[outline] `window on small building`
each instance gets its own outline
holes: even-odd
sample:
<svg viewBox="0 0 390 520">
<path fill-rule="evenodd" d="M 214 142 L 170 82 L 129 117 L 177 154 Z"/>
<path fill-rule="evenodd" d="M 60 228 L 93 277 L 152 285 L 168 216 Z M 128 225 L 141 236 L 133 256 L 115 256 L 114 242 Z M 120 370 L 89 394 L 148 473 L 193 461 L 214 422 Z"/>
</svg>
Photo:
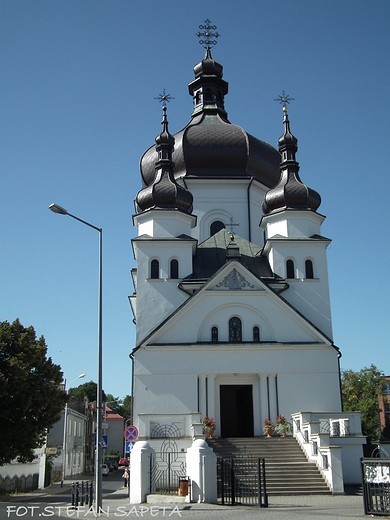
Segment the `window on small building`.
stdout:
<svg viewBox="0 0 390 520">
<path fill-rule="evenodd" d="M 179 265 L 178 260 L 174 259 L 170 261 L 170 278 L 174 279 L 178 279 L 179 277 Z"/>
<path fill-rule="evenodd" d="M 294 264 L 293 260 L 290 259 L 286 261 L 286 269 L 287 277 L 288 279 L 292 279 L 295 278 L 295 273 Z"/>
<path fill-rule="evenodd" d="M 212 343 L 213 342 L 218 342 L 218 328 L 215 326 L 213 326 L 211 330 Z"/>
<path fill-rule="evenodd" d="M 305 275 L 307 279 L 313 279 L 314 277 L 313 266 L 313 262 L 309 259 L 305 261 Z"/>
<path fill-rule="evenodd" d="M 151 261 L 151 275 L 150 275 L 152 279 L 158 279 L 159 277 L 159 261 L 155 259 Z"/>
<path fill-rule="evenodd" d="M 221 230 L 225 228 L 225 224 L 221 221 L 217 220 L 219 221 L 214 221 L 210 226 L 210 236 L 212 236 Z"/>
<path fill-rule="evenodd" d="M 243 341 L 242 340 L 242 326 L 240 318 L 236 317 L 232 317 L 229 321 L 229 341 L 234 343 Z"/>
<path fill-rule="evenodd" d="M 254 326 L 253 329 L 253 342 L 258 343 L 260 342 L 260 330 L 258 326 Z"/>
</svg>

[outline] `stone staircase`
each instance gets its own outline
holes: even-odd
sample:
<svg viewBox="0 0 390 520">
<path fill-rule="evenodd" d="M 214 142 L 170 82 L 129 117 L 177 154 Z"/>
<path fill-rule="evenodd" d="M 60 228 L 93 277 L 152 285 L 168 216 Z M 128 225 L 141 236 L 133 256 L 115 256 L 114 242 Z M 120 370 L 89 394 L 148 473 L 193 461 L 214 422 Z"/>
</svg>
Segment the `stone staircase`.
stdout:
<svg viewBox="0 0 390 520">
<path fill-rule="evenodd" d="M 265 458 L 265 464 L 267 493 L 269 496 L 276 495 L 330 494 L 331 491 L 316 465 L 317 464 L 308 461 L 302 449 L 294 437 L 273 437 L 269 438 L 263 437 L 255 437 L 251 438 L 220 438 L 206 439 L 209 445 L 219 457 L 228 458 L 242 457 Z"/>
</svg>

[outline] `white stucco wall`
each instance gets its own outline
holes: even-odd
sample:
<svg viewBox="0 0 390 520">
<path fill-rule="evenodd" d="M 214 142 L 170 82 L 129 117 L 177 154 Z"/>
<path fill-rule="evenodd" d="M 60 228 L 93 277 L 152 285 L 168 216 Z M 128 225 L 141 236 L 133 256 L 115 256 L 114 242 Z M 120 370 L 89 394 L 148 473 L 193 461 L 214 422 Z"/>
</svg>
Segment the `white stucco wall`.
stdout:
<svg viewBox="0 0 390 520">
<path fill-rule="evenodd" d="M 205 393 L 203 388 L 205 377 L 208 377 L 208 413 L 216 418 L 218 436 L 219 414 L 219 388 L 221 384 L 252 384 L 255 426 L 255 435 L 262 435 L 262 422 L 268 415 L 268 406 L 266 392 L 266 379 L 269 378 L 271 414 L 275 420 L 277 414 L 275 376 L 277 377 L 279 412 L 288 417 L 292 413 L 298 409 L 325 411 L 332 410 L 341 411 L 339 384 L 337 353 L 332 347 L 295 347 L 290 345 L 280 346 L 261 344 L 257 349 L 243 345 L 211 345 L 166 347 L 159 346 L 142 349 L 137 352 L 135 366 L 135 422 L 139 413 L 156 414 L 193 413 L 199 410 L 202 415 L 206 415 Z M 200 382 L 200 402 L 198 406 L 198 377 Z"/>
</svg>

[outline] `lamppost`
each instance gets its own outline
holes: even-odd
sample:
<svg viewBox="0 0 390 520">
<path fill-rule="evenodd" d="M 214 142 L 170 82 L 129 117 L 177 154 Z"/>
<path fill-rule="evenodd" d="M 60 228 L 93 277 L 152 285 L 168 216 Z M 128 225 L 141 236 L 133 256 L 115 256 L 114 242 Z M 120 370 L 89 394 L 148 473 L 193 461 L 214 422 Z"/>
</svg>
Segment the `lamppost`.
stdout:
<svg viewBox="0 0 390 520">
<path fill-rule="evenodd" d="M 102 474 L 101 470 L 102 460 L 102 228 L 99 228 L 74 215 L 70 214 L 65 208 L 53 203 L 48 208 L 55 213 L 63 215 L 67 215 L 84 224 L 98 231 L 100 237 L 99 246 L 99 326 L 98 363 L 97 401 L 97 430 L 96 435 L 97 439 L 96 444 L 95 475 L 95 499 L 96 511 L 99 512 L 102 507 Z"/>
<path fill-rule="evenodd" d="M 63 485 L 63 481 L 65 480 L 66 476 L 66 450 L 67 428 L 67 422 L 68 408 L 68 404 L 66 401 L 64 416 L 64 420 L 63 441 L 63 460 L 62 469 L 61 488 Z M 87 374 L 83 373 L 78 376 L 78 377 L 74 379 L 69 383 L 68 388 L 75 381 L 80 378 L 84 378 Z M 64 388 L 65 391 L 68 395 L 68 391 L 66 388 L 66 378 Z"/>
</svg>

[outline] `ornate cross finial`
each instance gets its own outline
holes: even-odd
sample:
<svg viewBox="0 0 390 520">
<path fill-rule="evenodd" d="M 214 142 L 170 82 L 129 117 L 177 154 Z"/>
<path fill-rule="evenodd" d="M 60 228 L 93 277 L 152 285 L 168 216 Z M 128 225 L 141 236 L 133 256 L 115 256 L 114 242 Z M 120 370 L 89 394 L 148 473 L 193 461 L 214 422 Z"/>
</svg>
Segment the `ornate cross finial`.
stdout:
<svg viewBox="0 0 390 520">
<path fill-rule="evenodd" d="M 239 226 L 241 224 L 237 223 L 234 223 L 234 221 L 233 217 L 230 217 L 230 224 L 227 225 L 231 228 L 230 229 L 231 234 L 234 234 L 233 227 Z"/>
<path fill-rule="evenodd" d="M 288 104 L 295 99 L 293 98 L 291 98 L 287 93 L 286 95 L 284 90 L 283 90 L 281 95 L 280 95 L 276 98 L 273 100 L 280 102 L 278 103 L 283 104 L 283 108 L 287 108 L 287 104 Z"/>
<path fill-rule="evenodd" d="M 169 102 L 175 98 L 170 95 L 171 94 L 166 94 L 165 87 L 163 90 L 163 94 L 160 94 L 156 97 L 154 99 L 158 100 L 158 101 L 163 103 L 163 107 L 166 107 L 166 103 Z"/>
<path fill-rule="evenodd" d="M 204 25 L 199 25 L 200 31 L 196 32 L 199 39 L 199 43 L 206 49 L 210 49 L 213 46 L 217 44 L 217 40 L 211 38 L 217 38 L 221 35 L 217 32 L 216 33 L 217 25 L 211 25 L 211 21 L 207 18 L 204 22 Z M 201 39 L 202 37 L 206 38 L 205 40 Z"/>
</svg>

